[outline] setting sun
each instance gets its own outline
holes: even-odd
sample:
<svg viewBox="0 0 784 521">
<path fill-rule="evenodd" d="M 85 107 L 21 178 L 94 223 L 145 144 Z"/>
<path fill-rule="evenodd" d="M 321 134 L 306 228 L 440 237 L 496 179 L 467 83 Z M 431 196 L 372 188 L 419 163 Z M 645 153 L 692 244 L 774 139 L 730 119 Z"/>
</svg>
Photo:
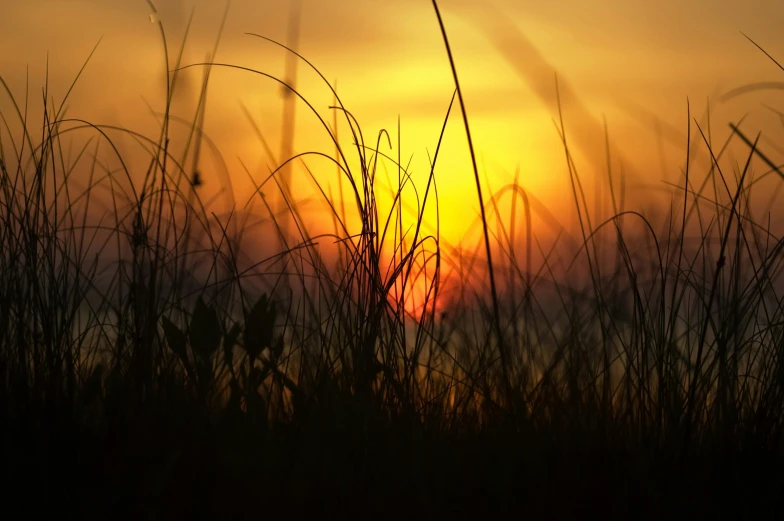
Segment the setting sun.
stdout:
<svg viewBox="0 0 784 521">
<path fill-rule="evenodd" d="M 113 519 L 252 519 L 284 512 L 296 519 L 441 517 L 563 519 L 780 518 L 784 474 L 784 195 L 781 25 L 784 4 L 770 0 L 595 1 L 523 2 L 513 0 L 30 0 L 0 7 L 0 418 L 7 510 L 36 518 Z"/>
</svg>

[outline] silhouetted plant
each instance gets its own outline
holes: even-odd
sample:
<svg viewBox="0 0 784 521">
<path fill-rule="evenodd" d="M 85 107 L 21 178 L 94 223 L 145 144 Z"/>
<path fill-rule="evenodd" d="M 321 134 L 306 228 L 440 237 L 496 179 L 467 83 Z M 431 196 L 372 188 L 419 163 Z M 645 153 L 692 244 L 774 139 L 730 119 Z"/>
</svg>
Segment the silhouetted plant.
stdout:
<svg viewBox="0 0 784 521">
<path fill-rule="evenodd" d="M 448 108 L 425 187 L 413 187 L 408 170 L 383 149 L 385 131 L 370 145 L 333 87 L 321 76 L 334 98 L 333 126 L 295 89 L 266 72 L 206 60 L 200 102 L 181 152 L 168 134 L 170 123 L 180 123 L 170 106 L 183 52 L 171 65 L 162 28 L 167 77 L 166 105 L 158 138 L 69 119 L 45 97 L 41 143 L 34 143 L 32 128 L 13 96 L 10 101 L 24 138 L 0 149 L 0 390 L 1 458 L 20 488 L 49 491 L 41 503 L 66 509 L 79 496 L 100 519 L 122 512 L 133 517 L 186 517 L 198 508 L 215 517 L 254 513 L 278 502 L 294 511 L 308 499 L 338 510 L 366 501 L 412 513 L 475 501 L 484 516 L 491 507 L 539 517 L 583 514 L 563 496 L 594 504 L 603 517 L 664 517 L 664 510 L 695 497 L 717 513 L 752 516 L 781 504 L 784 428 L 784 307 L 781 295 L 782 240 L 753 218 L 751 192 L 757 163 L 781 176 L 778 167 L 740 125 L 733 125 L 726 143 L 739 138 L 748 153 L 734 178 L 727 175 L 723 147 L 713 146 L 696 125 L 712 164 L 702 173 L 690 159 L 693 126 L 690 112 L 683 184 L 674 187 L 672 214 L 662 220 L 624 207 L 612 190 L 613 217 L 599 223 L 590 213 L 560 112 L 558 123 L 582 237 L 559 239 L 548 253 L 532 230 L 532 214 L 560 223 L 517 179 L 481 200 L 482 249 L 459 251 L 439 235 L 439 223 L 424 222 L 425 207 L 437 205 L 437 159 L 452 104 Z M 332 234 L 312 237 L 298 204 L 289 200 L 290 226 L 282 227 L 258 185 L 257 195 L 267 211 L 260 216 L 234 208 L 220 215 L 200 198 L 213 179 L 199 164 L 190 141 L 205 138 L 201 124 L 209 74 L 222 66 L 278 82 L 320 122 L 335 146 L 335 155 L 317 153 L 272 159 L 276 164 L 298 163 L 313 183 L 335 225 Z M 282 251 L 267 251 L 270 240 L 261 241 L 264 259 L 246 258 L 251 215 L 282 237 Z M 138 181 L 114 142 L 115 133 L 139 143 L 150 159 Z M 332 161 L 352 197 L 333 199 L 320 171 L 311 170 L 309 156 Z M 522 200 L 526 219 L 525 263 L 519 260 L 516 202 L 509 217 L 500 212 L 503 197 Z M 93 135 L 74 164 L 66 163 L 62 137 L 76 132 Z M 387 166 L 399 172 L 390 208 L 380 207 L 380 174 Z M 113 222 L 94 219 L 98 185 L 105 188 Z M 458 275 L 448 299 L 442 295 L 442 264 Z M 75 184 L 78 161 L 88 162 L 89 183 L 77 193 Z M 422 306 L 409 306 L 413 283 L 427 281 Z M 338 117 L 351 135 L 351 150 L 338 139 Z M 101 146 L 123 165 L 119 171 L 101 161 Z M 337 253 L 328 258 L 321 246 L 332 243 Z M 459 57 L 452 57 L 452 70 L 458 83 Z"/>
</svg>

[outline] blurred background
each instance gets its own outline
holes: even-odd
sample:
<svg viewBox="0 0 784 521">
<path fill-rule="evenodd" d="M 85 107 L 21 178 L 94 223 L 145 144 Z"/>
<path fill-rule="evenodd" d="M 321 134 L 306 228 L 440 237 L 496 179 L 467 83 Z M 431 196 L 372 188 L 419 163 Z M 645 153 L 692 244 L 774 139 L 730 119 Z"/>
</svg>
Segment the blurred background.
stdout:
<svg viewBox="0 0 784 521">
<path fill-rule="evenodd" d="M 574 232 L 574 203 L 564 151 L 559 135 L 558 92 L 570 151 L 594 212 L 611 215 L 604 131 L 606 123 L 616 184 L 624 172 L 627 203 L 651 207 L 670 200 L 668 183 L 682 184 L 688 116 L 686 104 L 709 138 L 723 143 L 731 131 L 727 124 L 742 119 L 750 137 L 763 130 L 762 147 L 774 158 L 781 125 L 776 109 L 781 90 L 761 90 L 723 100 L 721 96 L 743 85 L 778 81 L 784 73 L 741 33 L 745 33 L 775 57 L 784 58 L 780 29 L 784 4 L 768 0 L 691 0 L 660 2 L 637 0 L 560 0 L 545 2 L 443 0 L 439 3 L 453 50 L 488 197 L 515 180 L 536 200 L 533 231 L 541 236 L 556 228 L 553 219 Z M 422 0 L 298 0 L 299 10 L 289 1 L 232 0 L 214 61 L 250 68 L 284 79 L 292 74 L 284 49 L 244 33 L 253 32 L 296 47 L 335 86 L 346 108 L 358 119 L 367 146 L 376 147 L 382 128 L 390 133 L 380 141 L 380 150 L 408 165 L 416 187 L 422 191 L 455 85 L 432 2 Z M 155 17 L 146 0 L 1 0 L 0 35 L 0 75 L 20 104 L 27 93 L 30 118 L 35 122 L 47 73 L 49 98 L 59 103 L 95 44 L 101 42 L 68 101 L 68 116 L 96 123 L 117 125 L 155 137 L 165 105 L 165 63 L 158 19 L 164 27 L 172 67 L 183 41 L 188 20 L 193 16 L 183 55 L 183 64 L 201 63 L 213 51 L 227 4 L 216 0 L 157 0 Z M 335 155 L 327 129 L 303 103 L 297 101 L 291 142 L 286 145 L 285 92 L 277 83 L 260 75 L 228 68 L 212 69 L 203 127 L 227 166 L 221 175 L 213 149 L 205 148 L 200 159 L 205 195 L 223 190 L 224 211 L 245 205 L 257 184 L 278 164 L 280 153 L 314 151 Z M 454 106 L 436 167 L 443 246 L 476 240 L 478 205 L 459 107 Z M 296 87 L 331 127 L 333 94 L 318 76 L 300 62 L 296 74 Z M 172 112 L 187 121 L 193 120 L 205 70 L 200 65 L 183 71 L 176 87 Z M 305 201 L 318 195 L 299 164 L 289 174 L 295 200 Z M 310 158 L 308 165 L 325 186 L 335 186 L 336 167 L 323 159 Z M 377 178 L 377 185 L 395 190 L 398 169 L 387 162 L 388 175 Z M 344 117 L 338 133 L 344 148 L 353 143 Z M 13 135 L 8 96 L 2 93 L 0 105 Z M 324 206 L 302 204 L 317 225 Z M 416 194 L 405 192 L 405 202 L 416 207 Z M 425 223 L 434 225 L 436 215 L 430 209 Z M 172 123 L 174 136 L 188 127 Z M 691 158 L 709 165 L 705 153 Z M 254 124 L 270 150 L 261 144 Z"/>
</svg>

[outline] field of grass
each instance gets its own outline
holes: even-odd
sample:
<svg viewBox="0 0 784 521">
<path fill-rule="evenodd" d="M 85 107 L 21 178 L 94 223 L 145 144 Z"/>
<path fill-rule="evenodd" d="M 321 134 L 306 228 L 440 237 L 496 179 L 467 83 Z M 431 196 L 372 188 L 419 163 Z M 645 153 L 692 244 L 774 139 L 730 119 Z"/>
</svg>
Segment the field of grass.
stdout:
<svg viewBox="0 0 784 521">
<path fill-rule="evenodd" d="M 5 505 L 11 511 L 78 519 L 259 519 L 275 514 L 346 518 L 444 517 L 654 519 L 727 517 L 758 520 L 784 514 L 784 288 L 780 280 L 784 241 L 772 232 L 767 209 L 752 206 L 752 192 L 762 179 L 783 176 L 751 129 L 733 125 L 726 142 L 715 143 L 690 114 L 680 185 L 672 187 L 670 213 L 655 219 L 627 206 L 611 172 L 607 178 L 614 217 L 601 223 L 591 212 L 571 155 L 568 131 L 561 134 L 581 232 L 546 251 L 529 226 L 536 203 L 516 181 L 490 194 L 481 192 L 480 171 L 474 163 L 484 243 L 459 258 L 445 254 L 436 223 L 423 223 L 424 208 L 438 205 L 437 149 L 428 183 L 417 187 L 416 204 L 399 196 L 388 209 L 378 206 L 376 173 L 383 167 L 399 173 L 399 195 L 408 189 L 404 164 L 366 139 L 336 92 L 334 112 L 356 145 L 341 147 L 334 122 L 322 120 L 337 149 L 313 153 L 330 162 L 354 197 L 339 202 L 305 155 L 293 158 L 321 189 L 334 233 L 311 236 L 296 204 L 277 215 L 260 189 L 257 197 L 267 209 L 252 216 L 239 205 L 226 215 L 200 196 L 200 112 L 193 116 L 184 145 L 171 145 L 169 102 L 158 135 L 148 136 L 74 119 L 44 90 L 43 126 L 31 125 L 26 103 L 0 82 L 14 109 L 3 114 L 0 129 L 0 428 Z M 124 159 L 118 140 L 129 140 L 147 154 L 144 168 Z M 455 72 L 456 91 L 446 118 L 464 117 L 470 146 L 470 125 Z M 711 154 L 709 169 L 696 169 L 689 156 L 697 147 Z M 169 101 L 183 64 L 167 62 Z M 248 238 L 256 221 L 264 225 L 263 245 Z M 746 156 L 733 163 L 724 153 L 738 143 Z M 68 147 L 70 135 L 88 136 L 77 150 Z M 206 63 L 202 96 L 212 68 L 232 66 Z M 498 208 L 511 200 L 510 216 Z M 264 190 L 279 180 L 273 171 Z"/>
</svg>

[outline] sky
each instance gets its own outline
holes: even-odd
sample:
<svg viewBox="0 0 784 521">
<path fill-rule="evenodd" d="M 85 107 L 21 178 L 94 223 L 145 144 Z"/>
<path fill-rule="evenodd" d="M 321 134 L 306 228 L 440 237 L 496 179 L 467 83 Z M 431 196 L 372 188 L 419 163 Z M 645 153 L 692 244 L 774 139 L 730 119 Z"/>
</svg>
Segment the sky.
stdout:
<svg viewBox="0 0 784 521">
<path fill-rule="evenodd" d="M 760 129 L 773 139 L 781 129 L 778 119 L 762 103 L 776 106 L 781 93 L 773 90 L 720 102 L 721 94 L 748 83 L 781 80 L 783 73 L 743 35 L 753 39 L 775 57 L 784 58 L 780 29 L 784 3 L 771 0 L 664 0 L 553 0 L 548 2 L 444 0 L 439 3 L 454 56 L 474 140 L 486 199 L 516 179 L 534 201 L 534 231 L 542 236 L 575 219 L 565 152 L 557 129 L 559 95 L 566 136 L 587 193 L 601 195 L 601 203 L 589 203 L 606 217 L 610 211 L 604 129 L 607 125 L 614 173 L 625 170 L 630 201 L 643 205 L 669 201 L 666 182 L 678 183 L 685 160 L 688 98 L 692 120 L 701 121 L 710 102 L 712 135 L 723 140 L 729 133 L 728 123 L 745 116 L 750 135 Z M 361 125 L 367 146 L 375 146 L 381 129 L 388 130 L 392 148 L 383 141 L 380 149 L 396 158 L 400 138 L 400 155 L 421 193 L 455 85 L 435 13 L 430 0 L 303 0 L 298 50 L 334 85 L 344 105 Z M 0 75 L 18 99 L 29 93 L 31 108 L 38 102 L 48 67 L 49 95 L 60 100 L 91 50 L 101 41 L 69 99 L 69 115 L 97 123 L 114 124 L 155 135 L 155 112 L 163 111 L 165 71 L 159 27 L 145 0 L 0 0 Z M 257 74 L 221 66 L 211 72 L 204 130 L 220 151 L 227 168 L 223 174 L 209 152 L 204 154 L 205 189 L 230 186 L 233 198 L 222 198 L 223 204 L 245 205 L 254 190 L 247 171 L 257 181 L 277 163 L 264 152 L 245 109 L 277 154 L 281 134 L 283 98 L 280 86 Z M 291 1 L 233 0 L 214 60 L 284 77 L 285 51 L 248 33 L 255 33 L 286 43 Z M 443 244 L 477 241 L 478 200 L 459 107 L 449 117 L 436 168 Z M 226 4 L 219 0 L 157 0 L 156 5 L 173 61 L 192 12 L 194 18 L 182 58 L 185 64 L 200 63 L 213 50 Z M 319 151 L 334 156 L 328 134 L 313 113 L 297 103 L 293 152 Z M 314 72 L 299 64 L 296 87 L 330 125 L 333 117 L 331 92 Z M 184 71 L 173 111 L 186 119 L 194 110 L 204 68 L 196 65 Z M 336 168 L 323 159 L 310 158 L 308 164 L 324 185 L 336 190 Z M 296 198 L 309 201 L 318 194 L 301 169 L 292 172 Z M 388 162 L 376 182 L 397 181 L 397 169 Z M 324 206 L 310 205 L 314 222 L 324 221 Z M 339 128 L 341 145 L 352 146 L 345 122 Z M 415 208 L 416 194 L 408 189 L 403 202 Z M 509 197 L 498 210 L 509 215 Z M 3 94 L 0 106 L 7 114 L 8 98 Z M 436 215 L 430 210 L 426 222 L 433 227 Z"/>
</svg>

